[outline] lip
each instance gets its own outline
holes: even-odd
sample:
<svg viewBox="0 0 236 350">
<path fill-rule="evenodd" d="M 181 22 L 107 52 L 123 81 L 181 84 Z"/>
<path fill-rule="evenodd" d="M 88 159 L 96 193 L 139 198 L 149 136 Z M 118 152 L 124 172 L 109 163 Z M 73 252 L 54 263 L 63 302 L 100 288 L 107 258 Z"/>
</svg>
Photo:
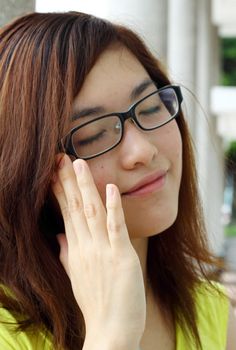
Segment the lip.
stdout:
<svg viewBox="0 0 236 350">
<path fill-rule="evenodd" d="M 165 183 L 166 176 L 167 172 L 166 170 L 162 170 L 147 176 L 140 181 L 134 186 L 124 193 L 123 194 L 123 195 L 130 196 L 141 196 L 146 195 L 153 192 L 158 189 L 162 188 Z"/>
</svg>

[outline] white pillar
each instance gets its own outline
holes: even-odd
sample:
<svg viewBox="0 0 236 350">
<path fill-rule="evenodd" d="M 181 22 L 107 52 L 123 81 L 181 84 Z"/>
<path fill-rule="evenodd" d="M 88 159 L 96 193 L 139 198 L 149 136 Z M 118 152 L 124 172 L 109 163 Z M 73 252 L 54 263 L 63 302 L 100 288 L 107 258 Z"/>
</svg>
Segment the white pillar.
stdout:
<svg viewBox="0 0 236 350">
<path fill-rule="evenodd" d="M 29 12 L 33 12 L 35 8 L 35 0 L 10 0 L 12 1 L 6 0 L 0 0 L 0 9 L 1 7 L 0 16 L 0 27 L 7 23 L 11 20 L 18 16 L 25 14 Z"/>
<path fill-rule="evenodd" d="M 168 67 L 172 76 L 174 81 L 186 87 L 195 93 L 195 69 L 196 63 L 195 59 L 196 53 L 196 0 L 169 0 L 168 15 L 168 48 L 167 52 L 168 62 Z M 194 126 L 195 106 L 195 102 L 190 93 L 183 89 L 184 97 L 186 104 L 186 115 L 194 138 Z"/>
<path fill-rule="evenodd" d="M 166 61 L 167 41 L 167 0 L 126 0 L 112 1 L 102 0 L 106 2 L 106 13 L 108 18 L 127 25 L 131 27 L 141 35 L 152 51 L 157 57 L 163 61 Z"/>
<path fill-rule="evenodd" d="M 216 33 L 211 22 L 211 0 L 199 0 L 198 5 L 198 33 L 197 56 L 197 85 L 196 83 L 197 96 L 202 107 L 198 107 L 196 115 L 196 138 L 197 160 L 200 187 L 205 211 L 206 220 L 210 243 L 214 252 L 220 254 L 223 241 L 223 229 L 220 220 L 220 213 L 222 201 L 223 187 L 223 162 L 222 147 L 217 138 L 216 121 L 215 117 L 211 115 L 210 106 L 210 92 L 214 79 L 215 71 L 218 74 L 217 70 L 214 47 L 216 42 L 215 37 Z"/>
<path fill-rule="evenodd" d="M 204 200 L 209 242 L 215 254 L 222 255 L 223 251 L 224 237 L 224 229 L 221 220 L 221 210 L 223 201 L 224 189 L 224 160 L 223 141 L 219 135 L 217 135 L 217 117 L 212 115 L 209 125 L 210 130 L 208 135 L 209 139 L 208 141 L 206 170 L 207 174 L 206 184 L 204 186 L 206 189 Z"/>
<path fill-rule="evenodd" d="M 102 17 L 128 26 L 129 27 L 140 34 L 151 50 L 157 57 L 165 63 L 167 47 L 167 7 L 168 3 L 167 0 L 118 0 L 120 1 L 102 0 L 97 1 L 91 0 L 77 0 L 76 3 L 72 0 L 68 0 L 60 4 L 60 11 L 65 11 L 72 10 L 90 13 L 96 16 Z M 48 11 L 55 11 L 59 9 L 59 5 L 57 0 L 50 0 L 47 5 Z M 42 2 L 37 2 L 37 9 L 41 12 L 45 8 Z"/>
</svg>

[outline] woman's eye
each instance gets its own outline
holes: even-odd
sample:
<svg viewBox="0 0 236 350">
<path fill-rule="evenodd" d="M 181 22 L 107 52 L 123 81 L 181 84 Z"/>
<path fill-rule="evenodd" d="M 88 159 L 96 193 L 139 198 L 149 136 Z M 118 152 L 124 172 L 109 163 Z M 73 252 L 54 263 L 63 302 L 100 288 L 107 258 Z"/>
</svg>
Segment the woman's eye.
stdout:
<svg viewBox="0 0 236 350">
<path fill-rule="evenodd" d="M 147 109 L 141 110 L 139 111 L 139 115 L 148 115 L 152 114 L 157 113 L 161 110 L 161 108 L 158 104 L 157 106 L 153 106 Z"/>
<path fill-rule="evenodd" d="M 76 142 L 77 146 L 85 146 L 90 144 L 94 142 L 99 140 L 99 139 L 103 138 L 105 133 L 106 133 L 106 130 L 104 129 L 102 130 L 98 133 L 85 138 L 80 139 L 78 138 L 77 137 Z"/>
</svg>

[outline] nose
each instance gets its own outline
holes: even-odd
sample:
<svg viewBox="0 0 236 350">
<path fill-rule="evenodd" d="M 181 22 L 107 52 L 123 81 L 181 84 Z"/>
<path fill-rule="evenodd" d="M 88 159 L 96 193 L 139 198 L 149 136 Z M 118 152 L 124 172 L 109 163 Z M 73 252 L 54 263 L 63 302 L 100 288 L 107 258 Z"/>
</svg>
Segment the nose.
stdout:
<svg viewBox="0 0 236 350">
<path fill-rule="evenodd" d="M 123 139 L 120 145 L 120 151 L 121 153 L 120 158 L 123 166 L 127 169 L 132 169 L 139 166 L 149 166 L 153 161 L 158 154 L 158 150 L 155 144 L 150 141 L 154 138 L 150 136 L 154 131 L 145 131 L 141 130 L 130 120 L 125 123 Z"/>
</svg>

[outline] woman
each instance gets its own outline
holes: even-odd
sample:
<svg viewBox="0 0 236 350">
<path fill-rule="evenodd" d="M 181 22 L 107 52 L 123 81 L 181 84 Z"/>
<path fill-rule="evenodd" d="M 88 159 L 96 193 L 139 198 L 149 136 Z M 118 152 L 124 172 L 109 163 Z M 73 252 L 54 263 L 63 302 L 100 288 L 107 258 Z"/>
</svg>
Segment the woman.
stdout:
<svg viewBox="0 0 236 350">
<path fill-rule="evenodd" d="M 160 65 L 137 36 L 128 29 L 82 13 L 50 14 L 34 13 L 18 19 L 1 30 L 0 38 L 0 149 L 1 207 L 0 211 L 1 235 L 1 313 L 0 344 L 3 349 L 130 349 L 224 349 L 232 349 L 235 342 L 232 311 L 229 319 L 229 302 L 217 286 L 211 284 L 207 277 L 206 264 L 215 265 L 215 260 L 208 251 L 202 214 L 197 192 L 197 183 L 189 133 L 181 109 L 182 96 L 179 86 L 171 85 Z"/>
</svg>

